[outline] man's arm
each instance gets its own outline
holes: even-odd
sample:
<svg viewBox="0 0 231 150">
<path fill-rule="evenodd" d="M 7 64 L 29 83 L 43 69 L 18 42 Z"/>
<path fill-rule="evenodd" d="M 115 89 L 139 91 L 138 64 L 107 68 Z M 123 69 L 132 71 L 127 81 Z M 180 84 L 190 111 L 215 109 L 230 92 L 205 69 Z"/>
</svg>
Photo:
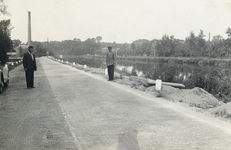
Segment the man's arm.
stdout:
<svg viewBox="0 0 231 150">
<path fill-rule="evenodd" d="M 35 68 L 35 72 L 37 70 L 36 59 L 35 60 L 35 56 L 34 54 L 34 58 Z"/>
<path fill-rule="evenodd" d="M 27 61 L 26 54 L 24 54 L 23 58 L 23 62 L 24 70 L 27 71 Z"/>
</svg>

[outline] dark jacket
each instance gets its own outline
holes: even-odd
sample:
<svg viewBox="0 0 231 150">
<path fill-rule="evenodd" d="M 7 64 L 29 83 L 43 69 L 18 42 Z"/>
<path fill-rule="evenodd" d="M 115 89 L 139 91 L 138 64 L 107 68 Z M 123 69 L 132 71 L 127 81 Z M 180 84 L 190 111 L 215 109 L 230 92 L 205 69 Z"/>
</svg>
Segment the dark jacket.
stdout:
<svg viewBox="0 0 231 150">
<path fill-rule="evenodd" d="M 109 52 L 111 53 L 107 52 L 106 57 L 106 65 L 108 66 L 117 64 L 116 63 L 116 57 L 115 53 L 111 52 Z"/>
<path fill-rule="evenodd" d="M 23 59 L 23 63 L 24 69 L 31 70 L 32 71 L 36 71 L 37 69 L 36 63 L 35 56 L 36 55 L 32 54 L 33 55 L 33 59 L 32 61 L 32 56 L 31 55 L 28 51 L 26 54 L 25 52 Z"/>
</svg>

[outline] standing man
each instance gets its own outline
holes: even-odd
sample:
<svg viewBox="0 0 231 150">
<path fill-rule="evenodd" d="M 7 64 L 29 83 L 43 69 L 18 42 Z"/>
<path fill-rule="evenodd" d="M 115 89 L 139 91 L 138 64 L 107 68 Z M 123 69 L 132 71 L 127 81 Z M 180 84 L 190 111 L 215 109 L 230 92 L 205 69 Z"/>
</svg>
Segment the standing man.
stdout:
<svg viewBox="0 0 231 150">
<path fill-rule="evenodd" d="M 108 48 L 108 51 L 106 55 L 106 64 L 108 69 L 108 73 L 109 79 L 108 81 L 112 81 L 114 78 L 114 68 L 116 64 L 116 55 L 112 52 L 112 48 L 110 45 Z"/>
<path fill-rule="evenodd" d="M 23 60 L 23 64 L 25 72 L 27 86 L 28 90 L 30 88 L 34 88 L 34 71 L 38 70 L 37 69 L 36 63 L 35 56 L 32 52 L 33 52 L 33 46 L 29 46 L 28 48 L 28 52 L 24 54 Z"/>
</svg>

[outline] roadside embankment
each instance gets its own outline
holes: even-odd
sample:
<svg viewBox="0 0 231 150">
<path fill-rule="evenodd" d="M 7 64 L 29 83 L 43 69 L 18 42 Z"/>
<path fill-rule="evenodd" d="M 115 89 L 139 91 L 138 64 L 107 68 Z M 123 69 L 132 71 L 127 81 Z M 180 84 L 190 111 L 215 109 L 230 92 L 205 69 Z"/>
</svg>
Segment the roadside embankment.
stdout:
<svg viewBox="0 0 231 150">
<path fill-rule="evenodd" d="M 114 77 L 115 75 L 115 79 L 114 82 L 128 86 L 135 89 L 149 93 L 156 97 L 162 97 L 168 100 L 179 104 L 199 112 L 207 114 L 215 117 L 219 117 L 226 120 L 226 121 L 231 122 L 231 103 L 224 103 L 215 98 L 213 95 L 198 87 L 196 87 L 192 89 L 182 89 L 176 88 L 171 86 L 163 85 L 160 91 L 156 91 L 155 85 L 148 85 L 144 82 L 138 80 L 128 76 L 124 76 L 116 72 L 115 71 Z M 106 80 L 108 76 L 105 76 L 105 69 L 101 68 L 91 68 L 85 65 L 82 65 L 52 58 L 55 61 L 71 66 L 89 73 L 101 75 L 105 77 Z"/>
</svg>

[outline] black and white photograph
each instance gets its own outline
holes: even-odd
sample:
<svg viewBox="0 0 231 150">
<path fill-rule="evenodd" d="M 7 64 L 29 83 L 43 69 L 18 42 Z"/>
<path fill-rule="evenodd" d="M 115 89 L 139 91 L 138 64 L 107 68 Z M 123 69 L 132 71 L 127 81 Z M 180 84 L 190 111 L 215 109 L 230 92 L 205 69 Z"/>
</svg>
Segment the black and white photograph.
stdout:
<svg viewBox="0 0 231 150">
<path fill-rule="evenodd" d="M 0 0 L 0 150 L 231 150 L 231 0 Z"/>
</svg>

